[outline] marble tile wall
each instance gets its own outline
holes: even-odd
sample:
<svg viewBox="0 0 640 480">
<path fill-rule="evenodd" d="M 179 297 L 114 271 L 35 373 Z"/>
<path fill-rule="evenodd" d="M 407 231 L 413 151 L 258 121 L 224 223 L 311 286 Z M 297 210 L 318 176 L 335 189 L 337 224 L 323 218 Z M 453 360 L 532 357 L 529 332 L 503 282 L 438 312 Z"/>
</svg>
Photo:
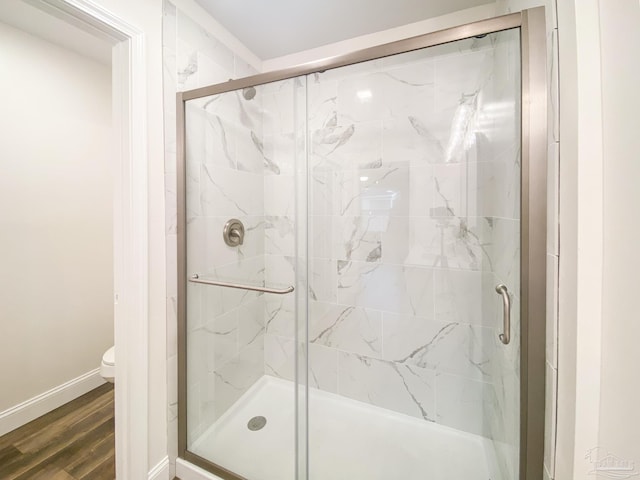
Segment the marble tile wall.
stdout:
<svg viewBox="0 0 640 480">
<path fill-rule="evenodd" d="M 494 70 L 495 58 L 516 37 L 503 34 L 325 72 L 308 77 L 307 93 L 309 142 L 309 380 L 310 386 L 473 433 L 492 435 L 482 405 L 495 401 L 494 383 L 499 299 L 493 290 L 498 278 L 517 282 L 517 268 L 513 267 L 518 241 L 519 159 L 516 92 L 519 83 L 517 58 L 505 58 L 509 66 Z M 284 298 L 266 298 L 265 373 L 294 379 L 293 299 Z M 278 256 L 268 253 L 267 268 L 274 280 L 293 275 L 293 241 L 279 239 Z M 293 198 L 279 178 L 278 194 Z"/>
<path fill-rule="evenodd" d="M 262 111 L 260 94 L 256 91 L 253 97 L 236 91 L 188 102 L 186 111 L 187 215 L 187 273 L 197 273 L 204 278 L 220 279 L 240 283 L 263 284 L 265 275 L 265 218 L 263 164 L 260 143 L 262 136 Z M 188 434 L 195 439 L 211 425 L 263 375 L 264 340 L 263 297 L 256 292 L 190 284 L 187 291 L 188 314 L 187 318 L 188 386 L 193 392 L 189 397 Z M 228 247 L 221 236 L 225 223 L 232 218 L 238 218 L 245 226 L 244 244 L 237 247 Z"/>
<path fill-rule="evenodd" d="M 259 102 L 239 104 L 244 100 L 236 95 L 191 105 L 188 116 L 190 125 L 188 187 L 188 224 L 190 241 L 189 272 L 233 277 L 247 274 L 259 282 L 264 264 L 264 210 L 251 189 L 262 190 L 262 158 L 253 141 L 252 131 L 260 132 Z M 177 456 L 177 328 L 176 114 L 175 96 L 177 92 L 255 74 L 256 70 L 170 2 L 165 0 L 163 19 L 163 60 L 165 156 L 167 284 L 167 331 L 169 378 L 169 453 L 172 464 Z M 190 361 L 202 371 L 191 372 L 190 378 L 201 379 L 189 384 L 190 438 L 197 436 L 210 420 L 215 418 L 263 371 L 262 298 L 256 295 L 232 293 L 190 285 L 188 293 L 189 310 L 193 313 L 188 336 Z M 242 218 L 248 230 L 261 232 L 250 236 L 242 249 L 232 250 L 222 243 L 219 233 L 228 216 Z M 237 204 L 230 200 L 227 188 L 240 186 L 246 194 Z M 226 107 L 216 114 L 209 111 L 216 102 Z M 230 378 L 242 379 L 233 385 L 224 382 Z M 216 143 L 215 138 L 227 140 Z"/>
<path fill-rule="evenodd" d="M 264 373 L 293 381 L 295 377 L 296 362 L 301 360 L 306 351 L 304 347 L 296 349 L 296 340 L 304 336 L 298 327 L 304 328 L 305 314 L 295 314 L 306 310 L 300 306 L 306 304 L 305 294 L 307 282 L 303 266 L 305 262 L 304 249 L 306 238 L 306 214 L 304 198 L 306 194 L 306 145 L 304 140 L 306 136 L 306 79 L 302 77 L 268 84 L 261 87 L 264 97 L 264 111 L 263 115 L 265 171 L 264 181 L 265 197 L 265 278 L 269 285 L 296 285 L 296 292 L 291 295 L 265 295 L 265 344 Z M 304 377 L 300 376 L 298 381 L 304 381 Z"/>
</svg>

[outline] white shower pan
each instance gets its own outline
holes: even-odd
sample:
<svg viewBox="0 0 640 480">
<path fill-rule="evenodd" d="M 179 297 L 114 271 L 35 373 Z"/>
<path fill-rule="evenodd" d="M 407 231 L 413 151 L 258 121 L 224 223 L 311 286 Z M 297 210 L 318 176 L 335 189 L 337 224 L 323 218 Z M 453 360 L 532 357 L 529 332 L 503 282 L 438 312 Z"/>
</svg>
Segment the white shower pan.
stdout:
<svg viewBox="0 0 640 480">
<path fill-rule="evenodd" d="M 498 480 L 492 453 L 494 447 L 489 439 L 387 410 L 320 390 L 310 389 L 309 410 L 309 480 Z M 190 449 L 194 453 L 218 463 L 250 480 L 293 480 L 295 451 L 294 412 L 290 407 L 294 393 L 294 383 L 269 376 L 264 376 L 217 421 L 194 442 Z M 177 465 L 177 474 L 183 480 L 217 479 L 217 477 L 179 459 Z M 254 432 L 248 428 L 248 420 L 260 415 L 267 419 L 266 426 Z"/>
</svg>

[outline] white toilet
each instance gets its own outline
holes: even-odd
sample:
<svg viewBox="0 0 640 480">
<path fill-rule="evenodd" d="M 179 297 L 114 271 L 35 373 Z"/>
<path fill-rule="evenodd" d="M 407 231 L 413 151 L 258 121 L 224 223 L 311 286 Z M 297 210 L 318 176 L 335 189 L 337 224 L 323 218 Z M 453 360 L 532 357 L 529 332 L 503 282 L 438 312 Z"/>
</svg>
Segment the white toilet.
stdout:
<svg viewBox="0 0 640 480">
<path fill-rule="evenodd" d="M 107 381 L 114 384 L 115 376 L 115 347 L 111 347 L 103 355 L 101 364 L 100 369 L 100 375 Z"/>
</svg>

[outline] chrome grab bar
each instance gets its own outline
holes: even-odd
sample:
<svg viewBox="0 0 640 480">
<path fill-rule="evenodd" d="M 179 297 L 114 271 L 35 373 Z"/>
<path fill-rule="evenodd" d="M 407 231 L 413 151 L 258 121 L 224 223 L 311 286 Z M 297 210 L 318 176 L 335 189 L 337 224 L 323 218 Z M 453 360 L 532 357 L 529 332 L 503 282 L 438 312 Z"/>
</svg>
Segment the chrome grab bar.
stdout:
<svg viewBox="0 0 640 480">
<path fill-rule="evenodd" d="M 294 286 L 289 286 L 282 289 L 278 289 L 263 287 L 248 285 L 232 283 L 217 281 L 200 279 L 198 274 L 193 274 L 188 280 L 189 282 L 207 285 L 219 286 L 222 287 L 246 290 L 275 294 L 287 294 L 294 291 Z"/>
<path fill-rule="evenodd" d="M 499 338 L 501 342 L 505 345 L 510 344 L 510 324 L 511 302 L 507 287 L 503 284 L 500 284 L 495 287 L 496 292 L 502 296 L 503 306 L 503 333 L 499 334 Z"/>
</svg>

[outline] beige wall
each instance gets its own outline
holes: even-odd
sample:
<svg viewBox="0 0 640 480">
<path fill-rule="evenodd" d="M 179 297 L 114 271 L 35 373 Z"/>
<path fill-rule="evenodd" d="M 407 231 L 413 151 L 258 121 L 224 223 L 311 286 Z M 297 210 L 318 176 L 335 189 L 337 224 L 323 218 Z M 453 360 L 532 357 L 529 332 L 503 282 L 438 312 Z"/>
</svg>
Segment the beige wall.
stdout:
<svg viewBox="0 0 640 480">
<path fill-rule="evenodd" d="M 640 78 L 640 68 L 630 59 L 637 58 L 640 48 L 640 4 L 635 0 L 576 0 L 557 3 L 560 34 L 561 187 L 561 241 L 563 256 L 560 265 L 560 286 L 559 379 L 557 480 L 610 478 L 610 472 L 593 473 L 595 462 L 610 454 L 630 463 L 636 476 L 640 468 L 640 447 L 638 403 L 640 399 L 640 382 L 635 371 L 640 355 L 637 345 L 640 329 L 637 319 L 637 273 L 640 263 L 637 247 L 640 234 L 637 219 L 640 144 L 637 133 L 637 114 L 640 104 L 636 89 Z"/>
<path fill-rule="evenodd" d="M 626 460 L 634 461 L 636 472 L 640 472 L 640 379 L 637 369 L 640 364 L 640 315 L 638 304 L 640 261 L 640 186 L 640 137 L 638 133 L 640 105 L 638 90 L 640 78 L 640 4 L 637 0 L 599 0 L 601 51 L 602 81 L 603 153 L 604 232 L 602 326 L 600 418 L 598 447 Z"/>
<path fill-rule="evenodd" d="M 0 215 L 3 223 L 0 238 L 0 330 L 0 412 L 99 367 L 102 355 L 113 344 L 112 181 L 109 153 L 111 129 L 111 76 L 110 67 L 0 23 L 0 91 L 4 92 L 0 120 Z"/>
</svg>

